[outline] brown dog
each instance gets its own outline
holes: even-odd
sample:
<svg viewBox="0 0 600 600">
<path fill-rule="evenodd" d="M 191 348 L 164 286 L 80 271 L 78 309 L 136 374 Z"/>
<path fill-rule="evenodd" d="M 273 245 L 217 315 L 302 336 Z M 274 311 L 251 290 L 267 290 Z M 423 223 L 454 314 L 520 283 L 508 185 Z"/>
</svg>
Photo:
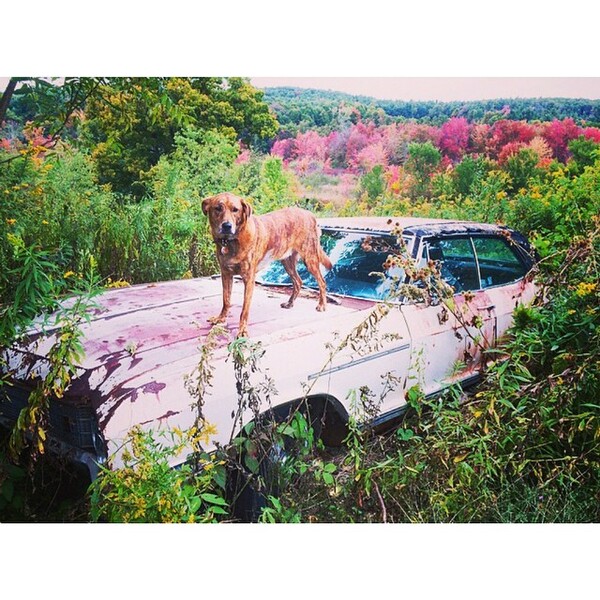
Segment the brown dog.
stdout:
<svg viewBox="0 0 600 600">
<path fill-rule="evenodd" d="M 251 301 L 255 283 L 255 276 L 258 270 L 272 260 L 280 260 L 292 280 L 293 288 L 289 300 L 280 305 L 284 308 L 291 308 L 301 289 L 302 281 L 296 270 L 297 260 L 301 257 L 310 273 L 316 278 L 319 288 L 318 312 L 326 309 L 326 285 L 320 270 L 320 264 L 331 270 L 332 264 L 320 245 L 320 232 L 315 217 L 309 211 L 293 207 L 281 209 L 259 216 L 252 216 L 252 208 L 245 200 L 231 193 L 221 193 L 202 200 L 202 210 L 208 217 L 212 235 L 217 247 L 217 256 L 221 271 L 223 291 L 223 306 L 219 315 L 209 320 L 214 323 L 225 322 L 230 306 L 233 276 L 240 275 L 244 283 L 244 299 L 239 325 L 238 337 L 247 336 L 247 325 Z"/>
</svg>

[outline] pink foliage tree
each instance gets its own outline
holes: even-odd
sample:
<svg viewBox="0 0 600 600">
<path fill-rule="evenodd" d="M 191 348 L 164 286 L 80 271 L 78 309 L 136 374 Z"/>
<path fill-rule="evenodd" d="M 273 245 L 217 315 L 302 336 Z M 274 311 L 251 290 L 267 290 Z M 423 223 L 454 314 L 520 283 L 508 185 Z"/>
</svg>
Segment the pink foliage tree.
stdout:
<svg viewBox="0 0 600 600">
<path fill-rule="evenodd" d="M 304 158 L 315 161 L 324 162 L 327 156 L 327 140 L 314 131 L 308 131 L 305 133 L 298 133 L 295 140 L 295 144 L 294 157 L 298 159 Z"/>
<path fill-rule="evenodd" d="M 394 165 L 400 165 L 404 163 L 408 156 L 408 144 L 410 140 L 404 127 L 398 124 L 393 124 L 382 128 L 382 140 L 388 159 L 389 164 Z"/>
<path fill-rule="evenodd" d="M 489 132 L 487 147 L 487 152 L 490 157 L 494 158 L 498 158 L 504 147 L 510 143 L 519 143 L 526 146 L 536 135 L 536 129 L 531 125 L 523 121 L 500 120 L 493 124 Z"/>
<path fill-rule="evenodd" d="M 379 137 L 377 129 L 372 123 L 367 124 L 360 122 L 350 128 L 348 139 L 346 145 L 346 162 L 351 169 L 356 170 L 359 168 L 358 154 L 366 147 L 375 141 Z"/>
<path fill-rule="evenodd" d="M 501 165 L 505 164 L 508 159 L 518 153 L 521 149 L 527 146 L 522 142 L 516 141 L 512 141 L 504 145 L 498 154 L 498 163 Z"/>
<path fill-rule="evenodd" d="M 588 127 L 583 130 L 583 134 L 586 138 L 587 139 L 594 141 L 596 143 L 600 144 L 600 129 L 595 127 Z"/>
<path fill-rule="evenodd" d="M 360 150 L 355 157 L 353 165 L 355 169 L 363 173 L 370 171 L 374 167 L 378 165 L 387 166 L 388 162 L 388 156 L 384 142 L 380 140 L 365 147 Z"/>
<path fill-rule="evenodd" d="M 453 117 L 443 124 L 440 131 L 440 136 L 438 146 L 445 155 L 453 161 L 459 161 L 467 150 L 469 142 L 470 131 L 470 127 L 466 118 L 462 117 Z"/>
<path fill-rule="evenodd" d="M 468 149 L 470 153 L 483 155 L 487 154 L 488 138 L 489 138 L 491 126 L 488 124 L 474 124 L 471 129 L 470 142 Z"/>
<path fill-rule="evenodd" d="M 328 135 L 326 139 L 327 149 L 330 164 L 333 169 L 344 169 L 348 166 L 346 162 L 347 144 L 350 132 L 348 128 L 341 131 L 335 131 Z"/>
<path fill-rule="evenodd" d="M 286 139 L 276 140 L 273 145 L 271 149 L 271 154 L 281 157 L 286 163 L 293 158 L 295 151 L 295 140 L 292 138 L 288 138 Z"/>
<path fill-rule="evenodd" d="M 568 148 L 568 143 L 572 140 L 576 138 L 581 134 L 581 130 L 571 118 L 566 118 L 561 121 L 556 119 L 545 125 L 542 135 L 552 150 L 555 158 L 562 162 L 566 162 L 570 155 Z"/>
</svg>

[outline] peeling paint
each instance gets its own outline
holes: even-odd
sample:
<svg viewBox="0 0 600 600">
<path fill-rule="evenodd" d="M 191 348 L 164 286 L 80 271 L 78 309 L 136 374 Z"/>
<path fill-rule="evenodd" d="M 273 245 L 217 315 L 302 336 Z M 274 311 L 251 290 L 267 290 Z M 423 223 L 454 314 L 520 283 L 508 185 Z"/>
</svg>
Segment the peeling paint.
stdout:
<svg viewBox="0 0 600 600">
<path fill-rule="evenodd" d="M 287 286 L 256 286 L 250 313 L 249 331 L 253 340 L 261 341 L 265 349 L 264 366 L 275 381 L 278 403 L 294 400 L 305 394 L 302 385 L 310 377 L 314 394 L 329 394 L 344 404 L 349 390 L 364 385 L 379 390 L 383 373 L 396 373 L 406 389 L 411 373 L 421 373 L 426 393 L 431 393 L 450 381 L 474 375 L 482 354 L 470 338 L 480 320 L 484 346 L 492 346 L 510 324 L 512 311 L 519 302 L 531 302 L 535 291 L 529 276 L 513 284 L 475 291 L 471 303 L 465 303 L 463 296 L 455 296 L 457 307 L 464 315 L 469 331 L 444 306 L 406 305 L 396 307 L 381 323 L 380 346 L 360 356 L 348 347 L 332 360 L 326 345 L 332 342 L 334 331 L 344 336 L 367 317 L 377 302 L 341 296 L 323 312 L 314 311 L 314 291 L 303 289 L 292 311 L 280 308 L 282 297 L 290 294 Z M 198 344 L 211 328 L 207 320 L 221 310 L 221 279 L 209 277 L 108 290 L 97 298 L 100 308 L 90 312 L 89 322 L 83 325 L 85 357 L 63 401 L 68 404 L 89 406 L 97 418 L 99 429 L 112 449 L 117 448 L 133 425 L 142 425 L 150 429 L 176 425 L 183 430 L 193 424 L 192 401 L 184 385 L 184 377 L 193 371 L 198 361 Z M 227 359 L 227 339 L 223 338 L 216 349 L 214 381 L 204 407 L 205 417 L 219 429 L 218 443 L 227 443 L 231 425 L 231 415 L 238 403 L 232 361 Z M 498 232 L 498 226 L 419 219 L 352 218 L 319 220 L 322 228 L 341 225 L 347 230 L 389 233 L 397 225 L 416 236 L 437 233 Z M 27 344 L 5 352 L 15 379 L 31 386 L 49 370 L 44 356 L 53 342 L 32 328 Z M 233 339 L 236 333 L 242 304 L 243 284 L 236 279 L 233 287 L 232 308 L 226 324 Z M 386 396 L 384 409 L 391 411 L 405 401 L 401 389 Z M 459 373 L 451 372 L 458 361 L 466 363 Z"/>
</svg>

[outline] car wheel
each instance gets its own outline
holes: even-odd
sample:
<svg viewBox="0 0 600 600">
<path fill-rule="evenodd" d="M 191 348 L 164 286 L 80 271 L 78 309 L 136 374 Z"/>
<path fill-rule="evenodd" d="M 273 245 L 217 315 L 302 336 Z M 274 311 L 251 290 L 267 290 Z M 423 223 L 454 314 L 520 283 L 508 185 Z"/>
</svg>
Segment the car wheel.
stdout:
<svg viewBox="0 0 600 600">
<path fill-rule="evenodd" d="M 293 455 L 312 450 L 310 446 L 320 440 L 327 446 L 340 446 L 347 432 L 345 419 L 327 399 L 318 397 L 309 401 L 289 403 L 263 414 L 258 420 L 246 428 L 250 433 L 247 438 L 243 432 L 234 445 L 237 455 L 230 468 L 229 489 L 232 516 L 237 520 L 243 522 L 256 522 L 260 516 L 263 508 L 267 506 L 269 496 L 277 497 L 291 478 L 290 468 L 293 463 Z"/>
</svg>

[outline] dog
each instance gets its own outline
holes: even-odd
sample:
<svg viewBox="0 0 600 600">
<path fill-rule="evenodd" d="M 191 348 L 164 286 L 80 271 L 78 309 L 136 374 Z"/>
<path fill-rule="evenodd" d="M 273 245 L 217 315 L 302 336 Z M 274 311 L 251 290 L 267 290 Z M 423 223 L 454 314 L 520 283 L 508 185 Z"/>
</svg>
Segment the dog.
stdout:
<svg viewBox="0 0 600 600">
<path fill-rule="evenodd" d="M 225 192 L 202 200 L 202 211 L 207 216 L 221 272 L 223 299 L 222 309 L 219 315 L 208 320 L 214 324 L 225 321 L 231 305 L 232 284 L 234 275 L 240 275 L 244 284 L 243 304 L 239 322 L 238 337 L 248 337 L 247 326 L 251 301 L 255 284 L 255 276 L 258 270 L 273 260 L 280 260 L 292 281 L 293 288 L 288 301 L 281 304 L 282 308 L 291 309 L 301 289 L 302 281 L 296 269 L 298 258 L 302 258 L 308 270 L 318 282 L 319 296 L 316 311 L 326 310 L 326 284 L 320 269 L 320 264 L 330 270 L 333 264 L 320 246 L 320 231 L 315 216 L 309 211 L 295 207 L 284 208 L 259 216 L 253 216 L 252 206 L 240 196 Z"/>
</svg>

